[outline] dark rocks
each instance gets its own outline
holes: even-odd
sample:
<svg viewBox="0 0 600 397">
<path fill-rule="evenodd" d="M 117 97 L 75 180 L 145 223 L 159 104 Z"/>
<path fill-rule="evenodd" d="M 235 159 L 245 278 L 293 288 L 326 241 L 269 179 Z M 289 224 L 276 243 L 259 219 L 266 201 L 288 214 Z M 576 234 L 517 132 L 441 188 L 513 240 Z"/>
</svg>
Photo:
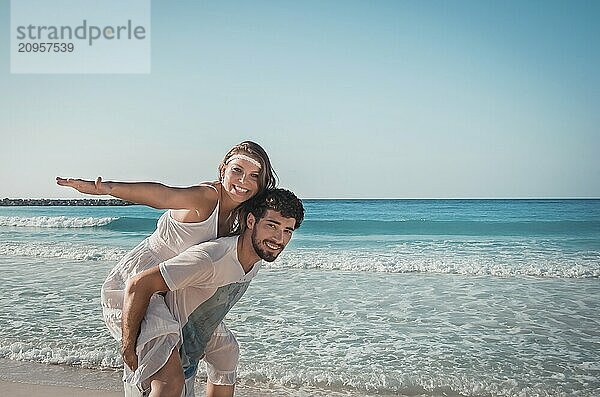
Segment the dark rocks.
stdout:
<svg viewBox="0 0 600 397">
<path fill-rule="evenodd" d="M 15 199 L 5 198 L 0 201 L 0 206 L 122 206 L 133 205 L 133 203 L 118 199 Z"/>
</svg>

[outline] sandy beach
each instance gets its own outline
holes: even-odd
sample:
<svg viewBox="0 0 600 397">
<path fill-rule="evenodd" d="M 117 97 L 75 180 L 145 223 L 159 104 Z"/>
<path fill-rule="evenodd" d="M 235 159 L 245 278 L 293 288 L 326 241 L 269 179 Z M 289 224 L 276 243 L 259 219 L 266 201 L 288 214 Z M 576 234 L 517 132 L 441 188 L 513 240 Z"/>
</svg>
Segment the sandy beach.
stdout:
<svg viewBox="0 0 600 397">
<path fill-rule="evenodd" d="M 101 390 L 72 387 L 19 383 L 14 382 L 0 381 L 0 390 L 2 390 L 4 396 L 11 397 L 82 397 L 92 395 L 96 397 L 113 397 L 122 396 L 123 392 Z"/>
<path fill-rule="evenodd" d="M 47 396 L 66 397 L 87 396 L 110 397 L 123 395 L 121 390 L 120 371 L 93 370 L 65 365 L 51 365 L 39 363 L 5 359 L 0 359 L 0 388 L 2 396 L 12 397 L 29 396 Z"/>
</svg>

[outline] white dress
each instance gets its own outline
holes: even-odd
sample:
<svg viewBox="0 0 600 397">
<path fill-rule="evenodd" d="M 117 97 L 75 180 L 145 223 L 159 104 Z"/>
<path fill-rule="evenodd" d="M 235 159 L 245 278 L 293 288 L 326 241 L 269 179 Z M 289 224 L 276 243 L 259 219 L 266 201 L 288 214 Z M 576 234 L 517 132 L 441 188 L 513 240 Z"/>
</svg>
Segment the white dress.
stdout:
<svg viewBox="0 0 600 397">
<path fill-rule="evenodd" d="M 159 219 L 157 223 L 157 230 L 122 258 L 112 270 L 103 284 L 101 291 L 101 301 L 104 320 L 111 334 L 117 341 L 121 341 L 122 312 L 125 286 L 128 279 L 135 275 L 170 259 L 194 245 L 203 242 L 216 239 L 218 234 L 218 218 L 219 202 L 209 217 L 202 222 L 192 223 L 179 222 L 172 217 L 171 210 L 166 211 Z M 150 301 L 145 318 L 141 325 L 136 352 L 141 362 L 144 355 L 156 356 L 155 351 L 158 346 L 175 346 L 181 338 L 179 323 L 173 317 L 172 311 L 166 305 L 163 296 L 155 294 Z M 125 365 L 124 381 L 131 384 L 140 384 L 154 374 L 166 363 L 167 355 L 163 362 L 155 360 L 139 367 L 134 373 Z M 231 333 L 223 325 L 220 329 L 220 334 Z M 237 343 L 231 334 L 230 343 Z M 215 189 L 212 185 L 205 185 Z M 163 335 L 159 339 L 156 335 Z M 152 343 L 147 343 L 150 338 Z M 233 359 L 237 362 L 237 356 Z"/>
</svg>

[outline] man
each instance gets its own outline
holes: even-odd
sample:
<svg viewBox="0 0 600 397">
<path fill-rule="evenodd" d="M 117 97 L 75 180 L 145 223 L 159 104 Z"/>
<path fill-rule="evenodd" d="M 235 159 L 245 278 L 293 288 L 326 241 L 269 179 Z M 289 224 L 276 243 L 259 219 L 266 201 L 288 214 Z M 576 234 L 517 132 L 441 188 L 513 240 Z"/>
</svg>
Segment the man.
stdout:
<svg viewBox="0 0 600 397">
<path fill-rule="evenodd" d="M 243 294 L 258 271 L 261 259 L 270 262 L 274 261 L 290 240 L 293 232 L 303 221 L 304 209 L 300 200 L 292 193 L 284 189 L 270 189 L 246 202 L 240 216 L 245 223 L 240 236 L 225 237 L 194 246 L 179 255 L 133 277 L 128 283 L 124 299 L 122 348 L 123 358 L 131 374 L 154 373 L 148 379 L 130 377 L 129 382 L 138 384 L 139 391 L 152 397 L 193 396 L 193 382 L 199 360 L 204 358 L 207 363 L 209 379 L 206 395 L 214 397 L 233 396 L 238 356 L 238 347 L 233 336 L 222 323 L 223 318 Z M 140 395 L 135 388 L 125 384 L 126 395 Z M 225 343 L 213 340 L 222 336 Z M 156 293 L 165 293 L 164 298 Z"/>
</svg>

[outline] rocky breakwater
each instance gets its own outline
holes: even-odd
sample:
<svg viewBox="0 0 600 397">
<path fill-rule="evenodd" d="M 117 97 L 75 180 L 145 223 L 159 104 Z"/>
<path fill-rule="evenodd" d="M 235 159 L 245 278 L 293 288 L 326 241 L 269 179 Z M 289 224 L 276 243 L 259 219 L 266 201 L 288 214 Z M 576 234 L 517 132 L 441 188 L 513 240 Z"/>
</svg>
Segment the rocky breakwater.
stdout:
<svg viewBox="0 0 600 397">
<path fill-rule="evenodd" d="M 133 203 L 118 199 L 17 199 L 5 198 L 0 201 L 0 206 L 122 206 L 133 205 Z"/>
</svg>

